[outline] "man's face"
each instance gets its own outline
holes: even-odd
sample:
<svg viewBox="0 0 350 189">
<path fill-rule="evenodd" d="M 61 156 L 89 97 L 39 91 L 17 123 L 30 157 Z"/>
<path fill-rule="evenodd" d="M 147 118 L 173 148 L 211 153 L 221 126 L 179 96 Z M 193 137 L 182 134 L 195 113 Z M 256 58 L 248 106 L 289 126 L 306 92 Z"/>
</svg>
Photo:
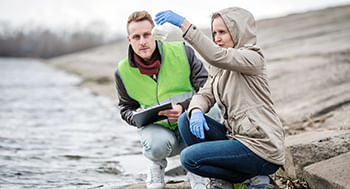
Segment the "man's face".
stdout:
<svg viewBox="0 0 350 189">
<path fill-rule="evenodd" d="M 154 38 L 151 34 L 152 29 L 152 25 L 149 21 L 145 20 L 137 22 L 131 22 L 128 27 L 129 34 L 128 35 L 128 40 L 132 47 L 135 53 L 142 58 L 146 60 L 150 59 L 156 47 L 155 39 Z"/>
</svg>

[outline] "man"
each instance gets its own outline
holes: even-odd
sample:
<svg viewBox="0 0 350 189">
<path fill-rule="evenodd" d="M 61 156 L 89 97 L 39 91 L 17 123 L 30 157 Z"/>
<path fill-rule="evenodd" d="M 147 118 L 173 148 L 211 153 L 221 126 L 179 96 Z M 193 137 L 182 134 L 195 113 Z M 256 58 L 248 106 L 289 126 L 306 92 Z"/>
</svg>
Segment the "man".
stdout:
<svg viewBox="0 0 350 189">
<path fill-rule="evenodd" d="M 141 127 L 139 131 L 143 148 L 143 155 L 152 162 L 150 167 L 146 182 L 148 189 L 158 189 L 165 187 L 164 178 L 164 171 L 167 164 L 166 158 L 172 156 L 177 155 L 183 149 L 184 145 L 179 134 L 177 127 L 177 122 L 178 118 L 187 108 L 193 93 L 203 86 L 207 79 L 208 74 L 202 62 L 196 57 L 193 49 L 181 42 L 168 42 L 156 41 L 152 35 L 152 29 L 154 25 L 152 18 L 146 11 L 138 11 L 131 14 L 128 19 L 127 27 L 129 46 L 128 56 L 119 63 L 115 76 L 118 93 L 121 116 L 128 124 L 136 126 L 133 116 L 136 111 L 141 111 L 145 107 L 172 102 L 172 109 L 162 111 L 158 114 L 168 117 L 165 122 L 158 122 Z"/>
</svg>

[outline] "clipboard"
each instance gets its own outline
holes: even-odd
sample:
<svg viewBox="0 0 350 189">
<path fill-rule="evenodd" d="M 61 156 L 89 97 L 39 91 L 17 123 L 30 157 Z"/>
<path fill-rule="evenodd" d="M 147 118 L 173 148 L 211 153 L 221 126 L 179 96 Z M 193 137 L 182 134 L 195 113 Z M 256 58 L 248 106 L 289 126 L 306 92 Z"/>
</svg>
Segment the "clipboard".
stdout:
<svg viewBox="0 0 350 189">
<path fill-rule="evenodd" d="M 141 112 L 135 112 L 133 116 L 133 120 L 135 121 L 137 127 L 141 127 L 157 121 L 163 120 L 168 118 L 165 116 L 159 116 L 158 113 L 163 110 L 172 109 L 172 103 L 169 102 L 169 103 L 164 104 L 155 106 L 145 110 Z"/>
</svg>

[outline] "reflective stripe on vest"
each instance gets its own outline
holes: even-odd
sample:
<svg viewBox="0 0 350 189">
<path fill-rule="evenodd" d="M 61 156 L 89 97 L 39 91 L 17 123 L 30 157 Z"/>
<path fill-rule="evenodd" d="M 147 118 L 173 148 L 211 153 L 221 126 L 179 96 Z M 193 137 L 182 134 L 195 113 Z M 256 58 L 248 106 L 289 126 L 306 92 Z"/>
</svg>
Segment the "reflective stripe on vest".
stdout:
<svg viewBox="0 0 350 189">
<path fill-rule="evenodd" d="M 191 97 L 193 93 L 193 88 L 190 81 L 190 67 L 186 55 L 183 43 L 181 42 L 164 42 L 161 50 L 163 50 L 162 62 L 160 70 L 158 74 L 158 79 L 156 83 L 150 76 L 140 73 L 138 69 L 130 66 L 127 57 L 119 63 L 118 68 L 121 78 L 129 96 L 138 102 L 141 106 L 147 107 L 158 104 L 162 104 L 168 102 L 176 103 L 181 102 Z M 176 129 L 177 123 L 171 123 L 171 125 L 160 123 L 163 125 L 172 129 Z"/>
</svg>

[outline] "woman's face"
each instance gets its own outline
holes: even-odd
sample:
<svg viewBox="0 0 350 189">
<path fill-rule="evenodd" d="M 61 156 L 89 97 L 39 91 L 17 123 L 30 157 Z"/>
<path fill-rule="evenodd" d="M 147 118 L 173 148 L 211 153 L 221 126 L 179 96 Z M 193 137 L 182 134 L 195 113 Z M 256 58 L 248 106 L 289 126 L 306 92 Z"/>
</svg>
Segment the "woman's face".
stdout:
<svg viewBox="0 0 350 189">
<path fill-rule="evenodd" d="M 229 31 L 225 24 L 223 19 L 219 16 L 214 19 L 212 25 L 212 32 L 214 39 L 215 43 L 219 46 L 223 48 L 232 48 L 234 47 L 234 43 L 231 36 Z"/>
</svg>

